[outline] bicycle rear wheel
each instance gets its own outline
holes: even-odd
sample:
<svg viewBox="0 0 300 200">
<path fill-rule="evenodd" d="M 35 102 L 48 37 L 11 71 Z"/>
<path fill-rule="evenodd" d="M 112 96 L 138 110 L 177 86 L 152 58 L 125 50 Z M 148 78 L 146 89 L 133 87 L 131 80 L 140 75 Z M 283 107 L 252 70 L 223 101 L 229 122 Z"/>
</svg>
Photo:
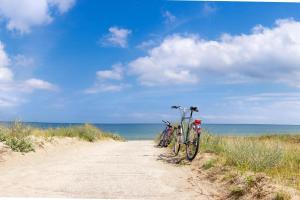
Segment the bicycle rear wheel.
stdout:
<svg viewBox="0 0 300 200">
<path fill-rule="evenodd" d="M 200 133 L 198 129 L 193 127 L 191 127 L 189 132 L 188 135 L 186 147 L 186 156 L 189 161 L 191 161 L 195 158 L 197 154 L 199 149 L 200 137 Z"/>
<path fill-rule="evenodd" d="M 163 147 L 164 139 L 164 132 L 161 132 L 160 136 L 159 137 L 158 147 Z"/>
</svg>

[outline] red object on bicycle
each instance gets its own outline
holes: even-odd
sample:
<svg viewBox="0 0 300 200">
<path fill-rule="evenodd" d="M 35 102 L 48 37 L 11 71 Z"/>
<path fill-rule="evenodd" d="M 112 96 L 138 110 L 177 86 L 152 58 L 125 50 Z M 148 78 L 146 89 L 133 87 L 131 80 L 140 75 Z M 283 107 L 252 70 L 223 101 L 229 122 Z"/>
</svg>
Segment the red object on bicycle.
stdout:
<svg viewBox="0 0 300 200">
<path fill-rule="evenodd" d="M 195 121 L 194 119 L 194 124 L 199 125 L 201 124 L 201 120 L 200 119 L 196 119 Z"/>
</svg>

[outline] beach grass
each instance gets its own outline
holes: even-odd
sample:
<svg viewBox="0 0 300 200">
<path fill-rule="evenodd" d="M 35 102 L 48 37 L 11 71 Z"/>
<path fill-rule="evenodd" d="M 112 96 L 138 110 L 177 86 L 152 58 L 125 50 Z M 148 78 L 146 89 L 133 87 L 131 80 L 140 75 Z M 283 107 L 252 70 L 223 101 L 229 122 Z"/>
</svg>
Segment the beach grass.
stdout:
<svg viewBox="0 0 300 200">
<path fill-rule="evenodd" d="M 64 137 L 77 138 L 86 141 L 90 142 L 94 142 L 98 140 L 105 140 L 110 139 L 114 140 L 123 141 L 124 139 L 119 135 L 111 133 L 106 132 L 92 125 L 88 124 L 66 127 L 54 128 L 42 129 L 34 127 L 26 126 L 21 122 L 17 121 L 8 126 L 0 126 L 0 142 L 4 143 L 8 146 L 14 151 L 23 152 L 27 152 L 34 151 L 34 146 L 33 142 L 32 137 L 39 137 L 47 139 L 55 137 Z"/>
<path fill-rule="evenodd" d="M 0 126 L 0 142 L 4 143 L 8 146 L 14 151 L 21 152 L 27 152 L 34 151 L 34 145 L 32 140 L 29 136 L 31 135 L 31 128 L 23 125 L 23 124 L 17 121 L 16 121 L 9 127 Z"/>
<path fill-rule="evenodd" d="M 88 124 L 84 124 L 84 125 L 73 126 L 56 128 L 43 129 L 35 128 L 32 129 L 32 135 L 39 137 L 65 137 L 78 138 L 86 141 L 93 142 L 97 140 L 111 139 L 116 140 L 125 140 L 119 135 L 115 134 L 106 132 L 92 125 Z"/>
<path fill-rule="evenodd" d="M 273 135 L 251 136 L 218 136 L 204 132 L 201 136 L 201 151 L 216 154 L 220 159 L 216 159 L 223 165 L 231 166 L 243 172 L 251 171 L 254 172 L 262 172 L 278 181 L 300 190 L 300 135 Z"/>
</svg>

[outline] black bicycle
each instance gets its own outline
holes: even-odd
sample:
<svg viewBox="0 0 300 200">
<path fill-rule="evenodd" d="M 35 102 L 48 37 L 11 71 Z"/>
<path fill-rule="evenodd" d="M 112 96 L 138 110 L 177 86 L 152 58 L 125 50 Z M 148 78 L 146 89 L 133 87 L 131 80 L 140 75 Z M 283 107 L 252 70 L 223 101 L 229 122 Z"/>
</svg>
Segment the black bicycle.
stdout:
<svg viewBox="0 0 300 200">
<path fill-rule="evenodd" d="M 193 121 L 193 112 L 198 112 L 198 108 L 196 107 L 184 108 L 180 106 L 172 106 L 173 109 L 179 109 L 181 113 L 181 117 L 180 124 L 173 138 L 174 138 L 174 146 L 173 151 L 177 156 L 179 152 L 182 144 L 185 144 L 186 148 L 186 158 L 190 161 L 192 161 L 196 156 L 199 150 L 200 137 L 201 133 L 201 120 L 197 119 Z"/>
</svg>

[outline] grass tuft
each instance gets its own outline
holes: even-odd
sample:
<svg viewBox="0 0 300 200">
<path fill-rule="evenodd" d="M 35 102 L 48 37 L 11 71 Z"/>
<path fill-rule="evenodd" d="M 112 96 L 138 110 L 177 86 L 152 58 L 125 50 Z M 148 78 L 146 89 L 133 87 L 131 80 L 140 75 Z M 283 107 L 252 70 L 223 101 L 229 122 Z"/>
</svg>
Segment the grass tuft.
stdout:
<svg viewBox="0 0 300 200">
<path fill-rule="evenodd" d="M 34 151 L 34 147 L 32 141 L 28 138 L 22 138 L 10 137 L 12 138 L 8 138 L 5 143 L 7 145 L 14 151 L 18 152 L 22 152 L 26 153 L 32 151 Z"/>
<path fill-rule="evenodd" d="M 231 190 L 230 195 L 231 196 L 235 198 L 236 199 L 237 199 L 245 194 L 245 192 L 243 188 L 239 186 L 234 186 L 229 190 Z"/>
<path fill-rule="evenodd" d="M 250 175 L 246 177 L 245 180 L 247 188 L 252 188 L 256 183 L 256 178 L 252 175 Z"/>
<path fill-rule="evenodd" d="M 275 197 L 274 200 L 290 200 L 291 199 L 291 195 L 283 191 L 279 191 L 281 192 L 277 192 Z"/>
<path fill-rule="evenodd" d="M 209 160 L 202 165 L 202 167 L 206 170 L 211 168 L 214 167 L 217 161 L 216 159 L 212 159 L 210 160 Z"/>
</svg>

